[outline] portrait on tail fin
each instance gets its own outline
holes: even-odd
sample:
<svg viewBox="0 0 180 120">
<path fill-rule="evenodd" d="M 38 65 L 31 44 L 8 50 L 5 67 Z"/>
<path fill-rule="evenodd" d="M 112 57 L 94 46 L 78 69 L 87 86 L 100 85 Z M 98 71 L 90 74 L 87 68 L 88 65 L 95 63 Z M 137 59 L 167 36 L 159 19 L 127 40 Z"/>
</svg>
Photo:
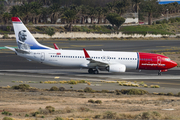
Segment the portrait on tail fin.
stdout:
<svg viewBox="0 0 180 120">
<path fill-rule="evenodd" d="M 27 35 L 26 30 L 21 30 L 20 32 L 19 30 L 18 36 L 19 40 L 18 41 L 18 45 L 19 49 L 24 50 L 29 50 L 30 48 L 30 46 L 24 42 L 27 40 Z"/>
</svg>

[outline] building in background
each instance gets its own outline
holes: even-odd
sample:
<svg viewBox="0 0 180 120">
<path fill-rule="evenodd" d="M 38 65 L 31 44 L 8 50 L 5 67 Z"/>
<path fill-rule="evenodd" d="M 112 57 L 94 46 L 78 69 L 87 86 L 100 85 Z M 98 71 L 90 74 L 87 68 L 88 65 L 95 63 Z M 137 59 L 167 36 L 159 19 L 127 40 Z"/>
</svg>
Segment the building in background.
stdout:
<svg viewBox="0 0 180 120">
<path fill-rule="evenodd" d="M 180 0 L 158 0 L 159 4 L 167 4 L 175 2 L 178 2 L 180 5 Z"/>
</svg>

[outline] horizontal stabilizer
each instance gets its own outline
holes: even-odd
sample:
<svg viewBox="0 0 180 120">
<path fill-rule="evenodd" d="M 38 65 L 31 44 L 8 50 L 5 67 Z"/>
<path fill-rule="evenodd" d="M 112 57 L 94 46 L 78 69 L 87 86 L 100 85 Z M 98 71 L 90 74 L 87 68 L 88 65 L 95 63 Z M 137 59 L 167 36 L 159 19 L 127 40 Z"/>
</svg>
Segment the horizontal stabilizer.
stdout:
<svg viewBox="0 0 180 120">
<path fill-rule="evenodd" d="M 15 49 L 16 51 L 17 52 L 23 54 L 30 54 L 30 52 L 23 50 L 19 49 Z"/>
<path fill-rule="evenodd" d="M 15 48 L 10 47 L 6 46 L 3 47 L 7 47 L 5 48 L 9 49 L 15 52 L 16 51 Z"/>
</svg>

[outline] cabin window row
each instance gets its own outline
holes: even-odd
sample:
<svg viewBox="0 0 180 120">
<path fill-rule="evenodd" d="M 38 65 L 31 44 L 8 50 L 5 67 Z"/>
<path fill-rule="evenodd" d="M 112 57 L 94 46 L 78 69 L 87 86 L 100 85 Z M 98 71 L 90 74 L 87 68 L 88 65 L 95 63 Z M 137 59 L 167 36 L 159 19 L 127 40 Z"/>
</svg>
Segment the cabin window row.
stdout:
<svg viewBox="0 0 180 120">
<path fill-rule="evenodd" d="M 152 59 L 150 59 L 140 58 L 140 60 L 145 61 L 152 61 Z"/>
<path fill-rule="evenodd" d="M 119 58 L 119 60 L 136 60 L 136 58 Z"/>
<path fill-rule="evenodd" d="M 83 56 L 59 56 L 55 55 L 57 56 L 51 55 L 51 57 L 55 57 L 66 58 L 86 58 Z M 136 60 L 136 58 L 119 58 L 119 60 Z M 106 57 L 90 57 L 93 59 L 106 59 Z M 113 57 L 107 57 L 107 59 L 114 59 L 115 60 L 117 58 Z M 140 58 L 140 60 L 141 60 L 141 59 Z M 142 58 L 142 60 L 143 60 L 143 59 Z"/>
<path fill-rule="evenodd" d="M 86 58 L 83 56 L 57 56 L 51 55 L 51 57 L 55 57 L 66 58 Z"/>
</svg>

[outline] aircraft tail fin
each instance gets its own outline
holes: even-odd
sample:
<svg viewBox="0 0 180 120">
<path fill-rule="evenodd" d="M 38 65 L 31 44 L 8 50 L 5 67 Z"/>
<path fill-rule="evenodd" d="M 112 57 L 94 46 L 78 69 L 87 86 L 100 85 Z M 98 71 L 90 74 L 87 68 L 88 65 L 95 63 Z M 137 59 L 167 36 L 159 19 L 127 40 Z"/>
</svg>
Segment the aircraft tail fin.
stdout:
<svg viewBox="0 0 180 120">
<path fill-rule="evenodd" d="M 36 49 L 52 49 L 52 48 L 42 45 L 39 43 L 37 41 L 32 35 L 26 27 L 18 17 L 12 17 L 12 21 L 15 33 L 16 39 L 17 44 L 19 49 L 23 50 Z"/>
<path fill-rule="evenodd" d="M 56 50 L 59 50 L 59 48 L 54 42 L 53 44 Z"/>
</svg>

